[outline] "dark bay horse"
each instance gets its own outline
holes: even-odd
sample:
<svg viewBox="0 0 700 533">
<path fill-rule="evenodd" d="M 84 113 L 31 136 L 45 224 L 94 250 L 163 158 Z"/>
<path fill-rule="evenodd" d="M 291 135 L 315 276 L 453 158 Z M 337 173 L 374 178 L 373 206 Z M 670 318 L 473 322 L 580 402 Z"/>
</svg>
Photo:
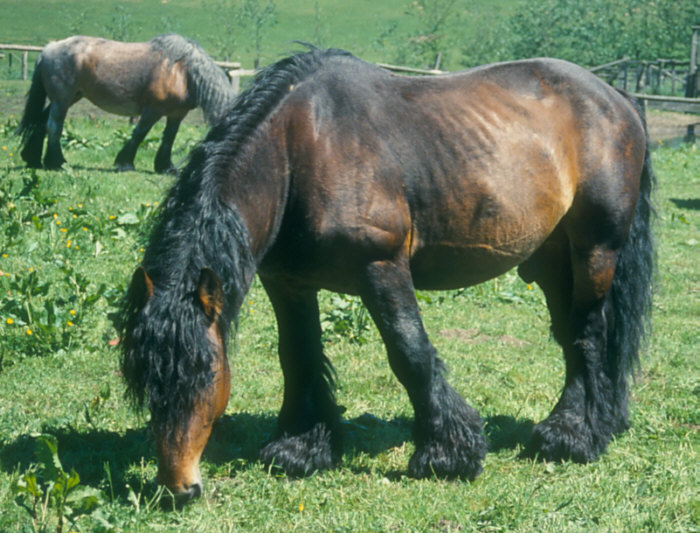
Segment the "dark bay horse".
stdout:
<svg viewBox="0 0 700 533">
<path fill-rule="evenodd" d="M 116 157 L 115 164 L 118 170 L 133 170 L 136 150 L 154 124 L 163 116 L 167 117 L 163 138 L 155 159 L 155 172 L 162 173 L 173 169 L 170 152 L 181 121 L 192 108 L 201 107 L 208 123 L 213 124 L 229 111 L 235 97 L 234 90 L 227 76 L 197 43 L 177 35 L 160 35 L 144 43 L 119 42 L 93 37 L 75 36 L 46 45 L 37 60 L 22 119 L 17 133 L 23 137 L 21 155 L 28 167 L 40 168 L 44 137 L 49 134 L 43 166 L 48 169 L 59 169 L 65 161 L 60 144 L 60 137 L 68 109 L 83 97 L 104 110 L 115 114 L 140 117 L 130 139 Z M 44 108 L 47 96 L 51 104 Z"/>
<path fill-rule="evenodd" d="M 199 459 L 217 417 L 226 409 L 230 388 L 226 336 L 257 271 L 272 303 L 278 324 L 279 354 L 285 384 L 276 437 L 261 449 L 262 461 L 295 476 L 334 466 L 342 456 L 340 413 L 334 398 L 334 372 L 322 349 L 317 293 L 321 288 L 360 295 L 382 335 L 392 370 L 406 389 L 415 413 L 413 433 L 416 449 L 407 467 L 411 476 L 477 477 L 487 448 L 480 417 L 445 380 L 445 368 L 423 327 L 414 289 L 450 289 L 479 283 L 517 266 L 521 277 L 542 286 L 551 316 L 553 336 L 562 347 L 567 370 L 562 395 L 550 415 L 534 427 L 528 451 L 546 460 L 592 461 L 604 452 L 612 436 L 628 428 L 628 379 L 638 364 L 639 349 L 648 329 L 654 261 L 650 196 L 653 183 L 643 115 L 633 101 L 583 69 L 561 60 L 541 59 L 494 64 L 460 73 L 428 78 L 399 77 L 338 50 L 313 50 L 283 60 L 263 70 L 230 113 L 196 149 L 165 201 L 141 266 L 135 271 L 122 311 L 122 369 L 131 398 L 150 409 L 159 465 L 158 480 L 183 501 L 201 494 Z"/>
</svg>

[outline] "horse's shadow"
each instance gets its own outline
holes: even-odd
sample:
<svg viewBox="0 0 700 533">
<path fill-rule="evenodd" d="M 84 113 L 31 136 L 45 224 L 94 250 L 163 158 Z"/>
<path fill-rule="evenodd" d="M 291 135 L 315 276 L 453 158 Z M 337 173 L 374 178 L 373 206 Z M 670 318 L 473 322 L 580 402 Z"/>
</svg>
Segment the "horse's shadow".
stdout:
<svg viewBox="0 0 700 533">
<path fill-rule="evenodd" d="M 700 199 L 696 198 L 681 199 L 679 198 L 671 198 L 670 201 L 677 207 L 681 209 L 696 210 L 700 210 Z"/>
<path fill-rule="evenodd" d="M 156 460 L 154 447 L 149 428 L 145 425 L 141 428 L 119 432 L 96 429 L 84 431 L 70 427 L 44 428 L 43 432 L 53 434 L 58 442 L 58 452 L 63 468 L 67 471 L 74 469 L 79 475 L 82 484 L 102 488 L 120 498 L 127 498 L 128 486 L 145 488 L 145 494 L 156 490 L 152 479 L 146 481 L 135 465 L 151 465 L 149 472 L 153 476 Z M 257 461 L 260 447 L 274 436 L 277 418 L 271 414 L 239 413 L 222 417 L 216 424 L 203 455 L 203 460 L 217 466 L 228 464 L 228 471 L 232 474 Z M 368 413 L 343 421 L 344 456 L 349 457 L 364 453 L 373 458 L 395 447 L 399 447 L 411 439 L 412 418 L 403 417 L 384 420 Z M 507 416 L 493 416 L 484 419 L 484 431 L 489 443 L 489 451 L 493 452 L 525 446 L 531 436 L 533 424 L 530 420 L 520 420 Z M 5 442 L 0 450 L 0 471 L 24 473 L 35 462 L 36 435 L 20 435 L 13 440 Z M 406 472 L 391 470 L 383 473 L 388 479 L 400 479 Z M 365 467 L 350 466 L 351 470 L 358 473 L 366 471 Z"/>
</svg>

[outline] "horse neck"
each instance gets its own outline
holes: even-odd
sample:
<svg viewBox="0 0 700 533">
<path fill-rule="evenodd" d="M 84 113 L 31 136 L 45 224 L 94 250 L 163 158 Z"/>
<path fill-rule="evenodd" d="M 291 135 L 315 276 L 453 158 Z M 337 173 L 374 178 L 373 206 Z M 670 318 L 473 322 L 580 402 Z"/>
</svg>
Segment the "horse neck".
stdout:
<svg viewBox="0 0 700 533">
<path fill-rule="evenodd" d="M 288 161 L 285 136 L 282 128 L 277 127 L 279 117 L 273 116 L 260 126 L 235 163 L 229 167 L 231 170 L 225 181 L 225 194 L 241 218 L 248 232 L 251 254 L 257 266 L 276 239 L 284 214 L 289 186 Z"/>
</svg>

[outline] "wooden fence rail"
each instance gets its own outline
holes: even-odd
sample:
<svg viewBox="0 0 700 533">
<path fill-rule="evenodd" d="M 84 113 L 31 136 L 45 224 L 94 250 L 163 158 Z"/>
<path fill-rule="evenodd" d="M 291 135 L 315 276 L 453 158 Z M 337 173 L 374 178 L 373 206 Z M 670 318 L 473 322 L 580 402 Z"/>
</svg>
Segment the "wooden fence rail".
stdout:
<svg viewBox="0 0 700 533">
<path fill-rule="evenodd" d="M 632 88 L 634 95 L 651 107 L 688 113 L 700 113 L 700 98 L 686 98 L 672 95 L 666 96 L 645 94 L 641 91 L 647 88 L 658 91 L 665 81 L 670 83 L 670 92 L 674 93 L 678 87 L 685 87 L 686 93 L 688 83 L 697 83 L 698 73 L 694 71 L 683 76 L 684 68 L 693 69 L 692 61 L 682 61 L 663 59 L 652 62 L 633 60 L 623 58 L 618 60 L 590 68 L 590 71 L 614 85 L 626 90 Z M 13 52 L 21 52 L 22 79 L 27 80 L 28 64 L 28 53 L 39 53 L 44 48 L 40 46 L 5 44 L 0 44 L 0 50 L 11 52 L 8 59 L 12 62 Z M 256 71 L 251 69 L 242 69 L 240 62 L 214 61 L 227 72 L 237 93 L 240 89 L 240 81 L 241 77 L 254 75 Z M 445 72 L 437 69 L 422 69 L 379 63 L 380 67 L 396 72 L 424 75 L 437 75 Z M 680 73 L 677 69 L 683 69 Z"/>
</svg>

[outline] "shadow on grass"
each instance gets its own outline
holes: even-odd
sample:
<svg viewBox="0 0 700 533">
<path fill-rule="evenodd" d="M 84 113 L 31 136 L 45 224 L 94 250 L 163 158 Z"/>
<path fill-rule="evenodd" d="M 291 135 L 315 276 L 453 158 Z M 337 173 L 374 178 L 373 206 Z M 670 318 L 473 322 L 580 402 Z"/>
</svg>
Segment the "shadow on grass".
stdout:
<svg viewBox="0 0 700 533">
<path fill-rule="evenodd" d="M 682 209 L 695 210 L 700 210 L 700 199 L 694 198 L 687 199 L 683 199 L 671 198 L 670 201 L 677 207 Z"/>
<path fill-rule="evenodd" d="M 139 465 L 150 465 L 151 478 L 156 460 L 150 431 L 145 424 L 141 429 L 130 429 L 123 433 L 99 429 L 77 430 L 71 427 L 45 427 L 42 432 L 54 435 L 58 441 L 59 456 L 64 469 L 77 471 L 83 484 L 112 491 L 117 498 L 127 498 L 129 485 L 140 488 L 144 496 L 152 495 L 156 489 L 152 479 L 144 479 L 146 468 L 137 469 Z M 239 413 L 222 417 L 216 424 L 203 455 L 204 460 L 215 465 L 230 464 L 229 471 L 232 475 L 258 461 L 259 448 L 274 436 L 276 427 L 276 415 Z M 411 440 L 412 419 L 405 417 L 384 420 L 368 413 L 342 422 L 345 457 L 363 452 L 373 457 Z M 484 419 L 484 431 L 489 443 L 489 452 L 525 446 L 531 435 L 534 423 L 527 420 L 517 420 L 508 416 L 495 416 Z M 10 473 L 14 471 L 25 472 L 36 461 L 35 452 L 36 436 L 22 435 L 13 440 L 4 442 L 0 451 L 0 470 Z M 399 479 L 406 475 L 406 471 L 388 471 L 383 474 L 390 479 Z M 107 468 L 108 464 L 112 485 L 107 487 Z M 352 470 L 365 471 L 362 467 Z"/>
</svg>

